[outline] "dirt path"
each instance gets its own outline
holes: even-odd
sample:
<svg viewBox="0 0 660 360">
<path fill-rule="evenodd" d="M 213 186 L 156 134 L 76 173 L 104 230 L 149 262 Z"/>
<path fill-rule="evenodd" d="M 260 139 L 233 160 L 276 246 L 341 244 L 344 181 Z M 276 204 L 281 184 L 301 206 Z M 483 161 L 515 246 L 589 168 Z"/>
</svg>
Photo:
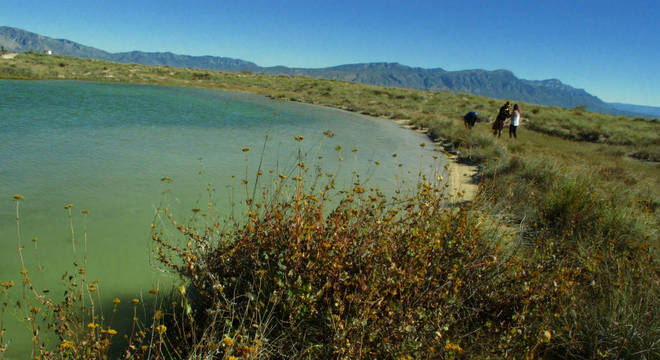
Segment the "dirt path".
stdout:
<svg viewBox="0 0 660 360">
<path fill-rule="evenodd" d="M 12 59 L 18 55 L 17 53 L 5 53 L 7 54 L 2 54 L 2 59 Z"/>
</svg>

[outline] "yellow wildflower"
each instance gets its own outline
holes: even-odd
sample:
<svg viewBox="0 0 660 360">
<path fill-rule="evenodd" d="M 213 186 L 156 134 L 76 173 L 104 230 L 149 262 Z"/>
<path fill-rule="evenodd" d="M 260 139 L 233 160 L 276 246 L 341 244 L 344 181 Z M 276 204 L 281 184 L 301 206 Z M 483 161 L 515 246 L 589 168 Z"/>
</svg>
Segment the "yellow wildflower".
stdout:
<svg viewBox="0 0 660 360">
<path fill-rule="evenodd" d="M 461 352 L 464 350 L 457 344 L 453 344 L 455 343 L 448 342 L 445 346 L 445 351 L 450 351 Z"/>
<path fill-rule="evenodd" d="M 234 344 L 234 340 L 232 338 L 226 337 L 222 339 L 222 342 L 225 347 L 230 347 Z"/>
<path fill-rule="evenodd" d="M 545 330 L 543 333 L 543 335 L 545 339 L 545 341 L 549 342 L 551 340 L 552 336 L 551 332 L 549 330 Z"/>
<path fill-rule="evenodd" d="M 157 331 L 159 335 L 163 335 L 166 332 L 167 328 L 166 326 L 161 324 L 162 325 L 160 325 L 156 327 L 156 331 Z"/>
<path fill-rule="evenodd" d="M 25 198 L 20 194 L 14 194 L 13 197 L 14 200 L 21 200 Z"/>
</svg>

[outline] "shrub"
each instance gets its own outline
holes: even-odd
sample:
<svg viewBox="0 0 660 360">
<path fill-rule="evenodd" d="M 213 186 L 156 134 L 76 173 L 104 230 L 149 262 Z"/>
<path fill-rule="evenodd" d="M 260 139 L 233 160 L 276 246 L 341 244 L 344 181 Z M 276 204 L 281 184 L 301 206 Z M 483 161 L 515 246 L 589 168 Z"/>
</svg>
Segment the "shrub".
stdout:
<svg viewBox="0 0 660 360">
<path fill-rule="evenodd" d="M 519 309 L 509 285 L 518 286 L 511 278 L 513 269 L 499 249 L 497 232 L 482 230 L 479 218 L 467 207 L 447 208 L 441 187 L 423 181 L 414 196 L 389 199 L 376 190 L 368 191 L 360 185 L 342 194 L 337 207 L 328 206 L 332 187 L 305 192 L 301 183 L 290 195 L 264 198 L 260 204 L 252 204 L 245 221 L 222 231 L 213 226 L 201 229 L 179 224 L 179 229 L 185 237 L 180 248 L 164 237 L 165 231 L 154 233 L 161 261 L 188 280 L 194 312 L 195 338 L 219 345 L 225 339 L 233 339 L 223 355 L 238 356 L 246 351 L 260 357 L 325 358 L 368 358 L 433 357 L 448 358 L 465 354 L 500 354 L 515 343 L 523 349 L 527 341 L 517 335 L 499 338 L 496 334 L 509 334 L 512 315 Z M 200 343 L 188 342 L 186 349 L 191 353 Z"/>
<path fill-rule="evenodd" d="M 541 352 L 552 358 L 591 358 L 598 356 L 609 358 L 654 358 L 660 355 L 660 350 L 654 341 L 659 335 L 659 311 L 653 299 L 658 297 L 657 249 L 652 246 L 658 239 L 653 214 L 645 215 L 624 188 L 610 188 L 608 193 L 599 192 L 594 176 L 576 176 L 562 172 L 540 159 L 533 163 L 514 156 L 507 166 L 489 174 L 486 182 L 480 189 L 480 197 L 489 199 L 486 211 L 510 216 L 510 222 L 519 224 L 522 268 L 543 269 L 533 275 L 527 274 L 523 279 L 534 291 L 533 297 L 540 301 L 530 301 L 528 311 L 539 318 L 530 322 L 535 326 L 546 323 L 546 329 L 552 334 Z"/>
</svg>

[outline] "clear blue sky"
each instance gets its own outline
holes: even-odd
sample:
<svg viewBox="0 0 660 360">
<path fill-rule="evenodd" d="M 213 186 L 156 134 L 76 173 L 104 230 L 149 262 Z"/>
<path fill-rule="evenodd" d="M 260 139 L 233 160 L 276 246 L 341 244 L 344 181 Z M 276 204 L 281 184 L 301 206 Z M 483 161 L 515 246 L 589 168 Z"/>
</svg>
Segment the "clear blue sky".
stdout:
<svg viewBox="0 0 660 360">
<path fill-rule="evenodd" d="M 660 0 L 518 0 L 480 1 L 476 0 L 394 1 L 292 0 L 288 1 L 198 0 L 179 1 L 161 0 L 60 0 L 56 1 L 0 0 L 0 25 L 13 26 L 55 38 L 64 38 L 112 52 L 136 50 L 151 51 L 171 51 L 178 54 L 223 56 L 252 61 L 262 66 L 321 67 L 351 63 L 384 61 L 428 68 L 440 67 L 447 70 L 482 69 L 509 69 L 519 77 L 527 79 L 557 78 L 573 87 L 582 88 L 606 101 L 660 106 Z"/>
</svg>

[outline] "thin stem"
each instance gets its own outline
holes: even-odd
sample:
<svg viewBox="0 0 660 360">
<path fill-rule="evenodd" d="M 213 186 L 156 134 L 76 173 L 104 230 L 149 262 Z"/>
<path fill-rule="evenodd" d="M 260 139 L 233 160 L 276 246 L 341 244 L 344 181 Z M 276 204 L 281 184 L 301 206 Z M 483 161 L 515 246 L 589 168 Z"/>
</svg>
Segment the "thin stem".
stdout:
<svg viewBox="0 0 660 360">
<path fill-rule="evenodd" d="M 16 214 L 17 236 L 17 247 L 21 264 L 21 270 L 24 270 L 25 268 L 24 260 L 22 252 L 21 237 L 20 226 L 19 205 L 19 201 L 16 201 Z"/>
<path fill-rule="evenodd" d="M 76 251 L 75 244 L 75 235 L 73 226 L 72 219 L 71 207 L 68 207 L 67 209 L 69 217 L 70 223 L 70 229 L 72 237 L 72 250 L 75 256 Z"/>
</svg>

